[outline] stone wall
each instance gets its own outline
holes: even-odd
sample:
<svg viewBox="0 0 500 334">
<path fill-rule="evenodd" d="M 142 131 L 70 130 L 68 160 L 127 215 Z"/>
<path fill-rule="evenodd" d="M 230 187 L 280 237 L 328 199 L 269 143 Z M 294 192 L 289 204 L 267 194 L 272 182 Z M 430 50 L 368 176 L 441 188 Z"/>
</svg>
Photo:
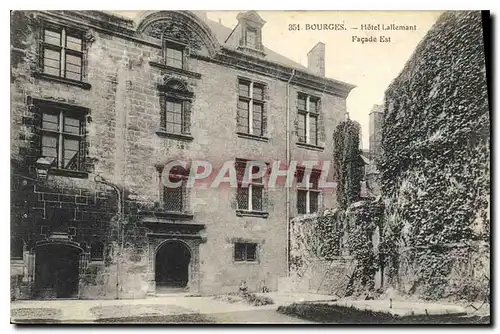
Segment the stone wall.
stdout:
<svg viewBox="0 0 500 334">
<path fill-rule="evenodd" d="M 285 116 L 286 96 L 286 82 L 271 72 L 257 74 L 255 69 L 233 66 L 211 58 L 211 51 L 204 47 L 190 57 L 187 77 L 154 64 L 163 61 L 161 42 L 135 32 L 131 22 L 103 14 L 89 13 L 93 21 L 70 12 L 41 13 L 37 12 L 13 12 L 13 41 L 11 83 L 11 160 L 21 174 L 27 175 L 34 170 L 22 168 L 32 165 L 38 156 L 39 142 L 34 126 L 36 113 L 29 105 L 35 99 L 58 102 L 89 109 L 86 121 L 89 173 L 82 178 L 50 175 L 43 191 L 36 191 L 40 186 L 19 180 L 20 187 L 12 188 L 15 211 L 12 215 L 12 228 L 26 240 L 26 253 L 31 250 L 35 239 L 40 235 L 40 225 L 52 223 L 44 211 L 50 206 L 56 216 L 67 207 L 66 224 L 77 228 L 75 241 L 83 243 L 93 238 L 101 239 L 108 245 L 104 264 L 90 262 L 90 279 L 80 287 L 80 298 L 115 298 L 117 263 L 118 263 L 120 293 L 127 298 L 141 297 L 151 290 L 152 264 L 155 254 L 151 250 L 151 228 L 142 223 L 139 210 L 161 207 L 158 166 L 172 160 L 208 159 L 216 169 L 225 161 L 239 158 L 269 161 L 285 160 L 286 134 Z M 237 217 L 234 189 L 202 187 L 191 189 L 191 204 L 194 215 L 188 223 L 206 226 L 198 237 L 207 240 L 199 245 L 199 293 L 210 294 L 235 291 L 244 279 L 252 291 L 264 286 L 276 291 L 278 277 L 286 275 L 286 242 L 285 191 L 282 185 L 268 191 L 268 217 Z M 292 82 L 290 103 L 292 136 L 291 157 L 297 160 L 330 160 L 332 148 L 331 134 L 345 112 L 345 96 L 309 87 Z M 87 31 L 85 56 L 86 82 L 91 86 L 84 88 L 35 76 L 40 55 L 38 37 L 41 19 L 64 24 L 80 24 Z M 193 93 L 191 124 L 192 142 L 158 136 L 161 114 L 159 84 L 163 84 L 165 75 L 183 80 Z M 268 88 L 268 142 L 236 136 L 237 81 L 240 76 L 265 83 Z M 315 95 L 322 99 L 322 127 L 320 139 L 324 149 L 308 149 L 296 146 L 295 121 L 298 91 Z M 132 232 L 125 242 L 123 255 L 117 256 L 116 193 L 109 187 L 94 182 L 93 178 L 97 173 L 120 188 L 124 197 L 126 221 Z M 258 263 L 235 263 L 233 259 L 234 242 L 241 239 L 259 243 Z M 323 206 L 332 206 L 335 202 L 334 192 L 328 192 L 323 195 Z M 140 260 L 130 260 L 130 254 L 140 252 Z M 291 203 L 296 203 L 295 192 L 291 191 Z M 168 224 L 180 223 L 172 218 Z M 26 195 L 31 200 L 22 201 Z"/>
<path fill-rule="evenodd" d="M 319 215 L 311 215 L 307 217 L 300 217 L 294 218 L 291 222 L 291 272 L 288 280 L 282 280 L 279 290 L 285 292 L 289 291 L 317 293 L 333 295 L 337 297 L 341 297 L 345 296 L 350 280 L 357 262 L 348 254 L 348 250 L 341 244 L 339 246 L 341 253 L 337 256 L 326 258 L 320 255 L 319 250 L 326 241 L 318 239 L 314 231 L 317 227 Z M 347 239 L 347 233 L 344 233 L 341 243 Z"/>
</svg>

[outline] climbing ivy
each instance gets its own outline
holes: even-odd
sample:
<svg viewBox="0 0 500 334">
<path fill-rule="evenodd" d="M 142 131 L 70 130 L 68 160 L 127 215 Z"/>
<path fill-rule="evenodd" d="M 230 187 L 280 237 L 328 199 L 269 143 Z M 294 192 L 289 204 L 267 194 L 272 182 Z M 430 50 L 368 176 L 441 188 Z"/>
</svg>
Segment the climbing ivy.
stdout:
<svg viewBox="0 0 500 334">
<path fill-rule="evenodd" d="M 450 257 L 449 245 L 468 243 L 472 241 L 486 241 L 489 237 L 489 167 L 490 163 L 489 138 L 490 127 L 484 57 L 481 14 L 477 12 L 449 12 L 442 15 L 418 47 L 401 73 L 387 90 L 382 138 L 383 153 L 378 166 L 380 171 L 383 196 L 387 206 L 382 247 L 389 276 L 393 282 L 411 280 L 410 293 L 419 291 L 422 296 L 433 299 L 444 297 L 449 276 L 457 259 Z M 401 277 L 401 256 L 405 256 L 405 271 L 413 273 L 407 277 Z M 410 249 L 405 254 L 401 249 Z"/>
<path fill-rule="evenodd" d="M 384 204 L 379 200 L 367 200 L 353 204 L 348 208 L 346 216 L 348 220 L 347 224 L 348 228 L 348 235 L 346 247 L 356 262 L 355 268 L 350 280 L 348 287 L 347 295 L 359 295 L 363 293 L 368 293 L 373 291 L 375 286 L 375 274 L 379 267 L 379 260 L 376 255 L 375 248 L 372 241 L 376 228 L 380 228 L 383 224 Z"/>
<path fill-rule="evenodd" d="M 292 271 L 302 274 L 313 260 L 320 258 L 327 261 L 332 261 L 346 255 L 353 259 L 355 264 L 353 273 L 344 294 L 349 295 L 358 295 L 373 291 L 375 273 L 379 267 L 379 261 L 372 242 L 372 238 L 376 228 L 383 225 L 384 206 L 380 200 L 367 200 L 357 202 L 349 206 L 346 210 L 338 209 L 327 211 L 316 217 L 308 217 L 302 220 L 294 219 L 292 223 Z"/>
<path fill-rule="evenodd" d="M 359 143 L 360 131 L 360 126 L 357 122 L 347 119 L 339 124 L 336 128 L 333 135 L 334 143 L 333 161 L 334 171 L 338 182 L 337 189 L 337 198 L 338 204 L 341 209 L 346 209 L 349 204 L 359 200 L 361 187 L 361 172 Z"/>
</svg>

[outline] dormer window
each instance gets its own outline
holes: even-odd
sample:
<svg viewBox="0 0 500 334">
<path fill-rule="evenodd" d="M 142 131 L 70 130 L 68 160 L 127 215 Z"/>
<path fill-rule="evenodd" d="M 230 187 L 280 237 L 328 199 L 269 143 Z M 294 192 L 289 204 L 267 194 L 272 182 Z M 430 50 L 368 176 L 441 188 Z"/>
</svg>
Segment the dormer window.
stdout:
<svg viewBox="0 0 500 334">
<path fill-rule="evenodd" d="M 265 56 L 263 43 L 262 42 L 262 28 L 265 22 L 255 11 L 248 11 L 250 12 L 241 13 L 237 16 L 239 29 L 238 33 L 240 37 L 239 46 L 239 51 L 247 52 L 255 56 Z"/>
</svg>

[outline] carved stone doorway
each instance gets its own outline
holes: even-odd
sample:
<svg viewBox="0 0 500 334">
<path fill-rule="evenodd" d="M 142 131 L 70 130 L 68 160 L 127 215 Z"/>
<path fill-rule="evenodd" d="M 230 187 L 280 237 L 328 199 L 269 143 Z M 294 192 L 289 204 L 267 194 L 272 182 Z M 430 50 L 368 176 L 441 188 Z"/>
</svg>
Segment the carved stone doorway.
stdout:
<svg viewBox="0 0 500 334">
<path fill-rule="evenodd" d="M 155 260 L 155 274 L 156 290 L 157 292 L 168 291 L 177 289 L 181 290 L 186 288 L 189 282 L 190 272 L 191 251 L 185 244 L 179 241 L 172 240 L 163 243 L 157 250 Z"/>
</svg>

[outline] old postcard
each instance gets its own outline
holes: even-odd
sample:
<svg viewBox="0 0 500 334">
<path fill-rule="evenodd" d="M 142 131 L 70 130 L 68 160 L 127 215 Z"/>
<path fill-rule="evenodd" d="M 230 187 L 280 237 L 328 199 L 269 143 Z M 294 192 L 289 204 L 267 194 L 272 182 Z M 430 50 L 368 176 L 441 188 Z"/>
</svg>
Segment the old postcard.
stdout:
<svg viewBox="0 0 500 334">
<path fill-rule="evenodd" d="M 165 11 L 29 10 L 11 12 L 11 158 L 10 270 L 11 323 L 220 324 L 366 324 L 490 323 L 490 106 L 488 93 L 490 36 L 489 11 Z"/>
</svg>

